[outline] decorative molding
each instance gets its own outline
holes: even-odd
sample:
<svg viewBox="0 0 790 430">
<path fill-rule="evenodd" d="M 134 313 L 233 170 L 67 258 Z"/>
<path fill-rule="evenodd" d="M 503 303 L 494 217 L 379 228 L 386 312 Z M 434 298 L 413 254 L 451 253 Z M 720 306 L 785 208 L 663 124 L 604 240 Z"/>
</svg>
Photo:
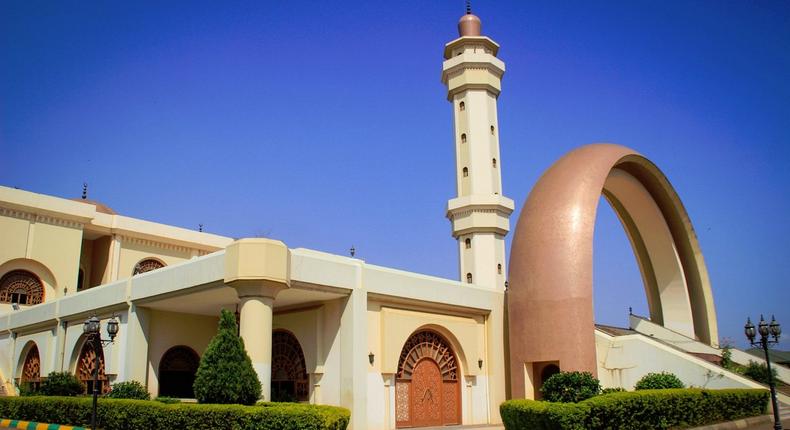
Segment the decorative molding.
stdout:
<svg viewBox="0 0 790 430">
<path fill-rule="evenodd" d="M 56 217 L 51 215 L 44 215 L 0 206 L 0 216 L 4 216 L 9 217 L 26 220 L 32 222 L 37 222 L 66 227 L 80 229 L 84 228 L 84 223 L 63 218 Z"/>
<path fill-rule="evenodd" d="M 179 245 L 170 244 L 158 241 L 119 234 L 116 236 L 120 238 L 122 245 L 124 242 L 128 243 L 141 245 L 151 247 L 168 250 L 172 250 L 182 252 L 189 254 L 195 249 Z M 205 250 L 204 253 L 199 255 L 206 255 Z"/>
<path fill-rule="evenodd" d="M 509 218 L 512 211 L 508 210 L 494 209 L 472 208 L 468 209 L 464 208 L 458 208 L 462 210 L 449 211 L 447 216 L 451 221 L 457 218 L 462 218 L 470 216 L 475 213 L 494 213 L 505 218 Z"/>
</svg>

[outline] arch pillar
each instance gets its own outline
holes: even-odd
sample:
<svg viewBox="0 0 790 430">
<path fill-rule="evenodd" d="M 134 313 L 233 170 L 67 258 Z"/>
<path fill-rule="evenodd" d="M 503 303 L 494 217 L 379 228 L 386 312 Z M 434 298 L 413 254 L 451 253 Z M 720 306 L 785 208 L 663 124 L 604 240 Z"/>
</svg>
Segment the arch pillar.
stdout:
<svg viewBox="0 0 790 430">
<path fill-rule="evenodd" d="M 283 242 L 256 238 L 235 241 L 226 248 L 225 261 L 225 284 L 235 288 L 240 302 L 240 314 L 239 333 L 261 384 L 262 400 L 271 401 L 272 326 L 274 298 L 280 291 L 289 287 L 288 273 L 289 251 Z"/>
<path fill-rule="evenodd" d="M 592 283 L 594 229 L 598 204 L 602 193 L 618 215 L 631 242 L 642 276 L 653 321 L 715 346 L 717 342 L 717 324 L 710 283 L 701 250 L 689 218 L 677 194 L 661 171 L 642 155 L 626 147 L 610 144 L 594 144 L 579 148 L 565 155 L 546 171 L 532 190 L 520 214 L 510 254 L 508 310 L 511 397 L 516 398 L 528 396 L 539 366 L 555 362 L 561 370 L 588 371 L 597 375 Z"/>
</svg>

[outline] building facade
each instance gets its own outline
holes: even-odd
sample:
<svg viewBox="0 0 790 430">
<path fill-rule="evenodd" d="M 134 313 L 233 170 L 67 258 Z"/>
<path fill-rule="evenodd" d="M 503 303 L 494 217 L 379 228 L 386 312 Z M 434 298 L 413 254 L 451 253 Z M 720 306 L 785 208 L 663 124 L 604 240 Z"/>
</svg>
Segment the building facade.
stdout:
<svg viewBox="0 0 790 430">
<path fill-rule="evenodd" d="M 508 269 L 504 241 L 515 204 L 503 194 L 496 105 L 506 65 L 497 57 L 498 45 L 480 32 L 480 20 L 469 12 L 459 23 L 459 37 L 445 45 L 442 79 L 454 114 L 457 196 L 448 202 L 447 213 L 459 251 L 459 280 L 449 280 L 368 264 L 364 260 L 287 246 L 278 240 L 254 238 L 238 240 L 126 217 L 97 202 L 84 199 L 69 200 L 0 186 L 0 374 L 3 395 L 15 395 L 20 387 L 35 386 L 51 371 L 70 371 L 92 388 L 91 375 L 98 366 L 100 390 L 106 392 L 114 382 L 136 380 L 146 385 L 152 396 L 193 397 L 192 384 L 199 361 L 216 329 L 221 308 L 236 312 L 240 333 L 263 387 L 263 400 L 339 405 L 351 409 L 351 428 L 368 429 L 499 423 L 499 404 L 511 395 L 535 398 L 542 380 L 560 369 L 589 369 L 600 376 L 605 386 L 631 387 L 639 375 L 660 367 L 677 369 L 692 383 L 717 368 L 681 355 L 676 349 L 634 335 L 620 336 L 592 326 L 591 303 L 564 304 L 558 297 L 574 301 L 576 290 L 550 287 L 588 285 L 582 262 L 568 261 L 581 279 L 561 279 L 532 288 L 541 276 L 526 276 L 553 268 L 544 264 L 531 271 L 537 257 L 563 256 L 562 251 L 515 245 Z M 712 310 L 712 301 L 693 294 L 710 294 L 709 284 L 677 285 L 668 290 L 656 276 L 652 336 L 661 339 L 663 325 L 683 330 L 692 338 L 710 320 L 715 335 L 715 312 L 699 318 L 699 312 Z M 523 341 L 551 318 L 526 318 L 533 313 L 581 309 L 589 306 L 590 316 L 580 311 L 584 354 L 552 345 L 545 338 Z M 114 342 L 97 351 L 85 340 L 81 323 L 91 316 L 120 319 L 120 331 Z M 591 194 L 595 203 L 603 191 L 638 209 L 645 207 L 639 193 L 619 192 L 609 168 Z M 564 214 L 535 212 L 533 207 L 544 207 L 535 192 L 527 203 L 529 220 L 550 220 L 518 230 L 554 232 Z M 729 374 L 707 386 L 754 386 Z M 544 243 L 565 243 L 572 232 L 566 237 L 543 237 Z M 696 315 L 661 311 L 665 309 L 699 309 Z M 645 265 L 650 261 L 653 242 L 646 241 Z M 702 347 L 716 349 L 709 338 Z M 506 289 L 509 269 L 511 276 L 510 292 Z M 520 329 L 506 332 L 506 323 Z M 553 187 L 547 195 L 560 196 Z"/>
</svg>

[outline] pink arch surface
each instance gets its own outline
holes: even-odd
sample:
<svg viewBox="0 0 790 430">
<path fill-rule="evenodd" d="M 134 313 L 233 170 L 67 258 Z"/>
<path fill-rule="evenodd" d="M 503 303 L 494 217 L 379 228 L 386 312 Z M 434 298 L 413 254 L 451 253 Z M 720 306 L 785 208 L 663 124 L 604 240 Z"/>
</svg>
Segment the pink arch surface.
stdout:
<svg viewBox="0 0 790 430">
<path fill-rule="evenodd" d="M 652 320 L 661 324 L 676 324 L 704 343 L 715 344 L 717 340 L 716 320 L 709 280 L 701 251 L 686 211 L 668 180 L 653 163 L 629 148 L 612 144 L 594 144 L 579 148 L 565 155 L 545 172 L 531 192 L 520 215 L 515 232 L 510 255 L 508 306 L 511 398 L 523 398 L 531 392 L 532 364 L 549 362 L 558 363 L 562 370 L 581 370 L 597 374 L 593 311 L 593 239 L 597 207 L 603 193 L 618 215 L 630 239 L 642 273 Z M 653 209 L 652 217 L 642 215 L 644 205 Z M 656 250 L 671 253 L 672 259 L 662 258 Z"/>
</svg>

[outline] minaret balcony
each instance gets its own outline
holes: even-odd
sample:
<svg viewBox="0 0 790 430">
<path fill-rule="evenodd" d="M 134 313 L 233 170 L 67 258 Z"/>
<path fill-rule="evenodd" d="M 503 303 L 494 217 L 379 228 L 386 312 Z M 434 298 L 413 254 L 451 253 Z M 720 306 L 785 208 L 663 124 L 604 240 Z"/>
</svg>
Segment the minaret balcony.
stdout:
<svg viewBox="0 0 790 430">
<path fill-rule="evenodd" d="M 490 232 L 505 235 L 510 231 L 509 218 L 514 209 L 514 201 L 508 198 L 500 195 L 468 195 L 449 200 L 446 214 L 448 219 L 452 222 L 453 236 L 457 238 L 462 235 L 471 233 Z"/>
</svg>

